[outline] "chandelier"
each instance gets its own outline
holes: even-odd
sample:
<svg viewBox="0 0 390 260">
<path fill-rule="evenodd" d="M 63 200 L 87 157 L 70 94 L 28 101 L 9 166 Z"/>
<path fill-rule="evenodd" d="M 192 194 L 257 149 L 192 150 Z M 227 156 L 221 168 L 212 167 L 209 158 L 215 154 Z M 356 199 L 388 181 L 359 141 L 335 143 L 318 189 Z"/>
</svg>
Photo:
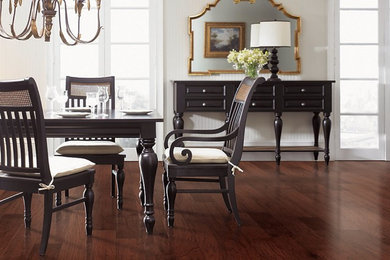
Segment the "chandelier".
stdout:
<svg viewBox="0 0 390 260">
<path fill-rule="evenodd" d="M 101 0 L 96 0 L 97 18 L 97 25 L 96 34 L 89 40 L 82 39 L 81 35 L 80 24 L 82 11 L 86 2 L 88 11 L 91 9 L 91 5 L 90 0 L 74 0 L 74 10 L 77 17 L 77 35 L 72 31 L 69 24 L 68 11 L 66 0 L 30 0 L 31 4 L 27 12 L 27 20 L 25 25 L 20 32 L 15 32 L 15 21 L 19 18 L 17 15 L 17 10 L 20 10 L 23 4 L 23 0 L 9 0 L 8 11 L 11 19 L 10 28 L 7 32 L 3 25 L 3 19 L 7 11 L 3 11 L 3 4 L 8 0 L 0 0 L 0 37 L 7 39 L 27 40 L 32 37 L 40 39 L 44 36 L 45 41 L 49 42 L 50 40 L 54 17 L 58 12 L 59 35 L 64 44 L 69 45 L 75 45 L 80 43 L 84 44 L 93 42 L 99 35 L 102 28 L 100 25 L 100 12 Z M 38 29 L 37 18 L 42 19 L 42 28 Z M 63 19 L 60 17 L 63 15 Z"/>
</svg>

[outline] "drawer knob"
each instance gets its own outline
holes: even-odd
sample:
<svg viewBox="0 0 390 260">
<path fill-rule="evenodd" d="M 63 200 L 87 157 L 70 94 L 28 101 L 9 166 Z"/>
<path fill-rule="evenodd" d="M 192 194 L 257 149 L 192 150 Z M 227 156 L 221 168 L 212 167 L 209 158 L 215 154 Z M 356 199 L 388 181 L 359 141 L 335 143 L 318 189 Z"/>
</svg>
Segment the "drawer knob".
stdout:
<svg viewBox="0 0 390 260">
<path fill-rule="evenodd" d="M 302 102 L 300 103 L 301 107 L 307 106 L 306 105 L 306 103 L 304 102 Z"/>
<path fill-rule="evenodd" d="M 206 103 L 202 103 L 203 108 L 205 105 L 206 107 Z"/>
<path fill-rule="evenodd" d="M 256 106 L 256 103 L 254 102 L 250 105 L 255 106 Z"/>
<path fill-rule="evenodd" d="M 205 93 L 206 93 L 206 89 L 203 89 L 202 92 Z"/>
<path fill-rule="evenodd" d="M 307 89 L 303 88 L 301 90 L 302 93 L 306 92 L 306 90 Z"/>
</svg>

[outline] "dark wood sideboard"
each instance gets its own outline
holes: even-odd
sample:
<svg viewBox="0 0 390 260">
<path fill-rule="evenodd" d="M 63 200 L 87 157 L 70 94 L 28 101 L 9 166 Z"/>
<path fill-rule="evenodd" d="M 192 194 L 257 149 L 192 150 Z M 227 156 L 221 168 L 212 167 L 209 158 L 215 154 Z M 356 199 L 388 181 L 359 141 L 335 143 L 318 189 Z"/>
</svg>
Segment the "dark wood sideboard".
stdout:
<svg viewBox="0 0 390 260">
<path fill-rule="evenodd" d="M 329 140 L 331 128 L 331 121 L 329 117 L 332 109 L 332 84 L 335 81 L 321 80 L 313 81 L 268 81 L 260 85 L 258 85 L 253 95 L 249 111 L 252 112 L 275 112 L 274 126 L 276 143 L 274 147 L 264 147 L 260 146 L 252 147 L 245 147 L 243 151 L 262 152 L 275 152 L 275 157 L 277 164 L 280 164 L 281 157 L 280 152 L 313 152 L 315 161 L 318 159 L 319 152 L 323 152 L 326 164 L 329 164 Z M 173 123 L 174 129 L 184 129 L 184 123 L 183 116 L 184 112 L 214 112 L 218 111 L 228 113 L 233 98 L 240 81 L 196 81 L 188 80 L 186 81 L 174 81 L 174 114 Z M 313 112 L 312 124 L 314 136 L 314 142 L 313 146 L 299 146 L 281 147 L 280 142 L 283 124 L 282 117 L 282 112 Z M 324 113 L 322 122 L 324 137 L 324 147 L 319 147 L 318 141 L 321 124 L 320 112 Z"/>
</svg>

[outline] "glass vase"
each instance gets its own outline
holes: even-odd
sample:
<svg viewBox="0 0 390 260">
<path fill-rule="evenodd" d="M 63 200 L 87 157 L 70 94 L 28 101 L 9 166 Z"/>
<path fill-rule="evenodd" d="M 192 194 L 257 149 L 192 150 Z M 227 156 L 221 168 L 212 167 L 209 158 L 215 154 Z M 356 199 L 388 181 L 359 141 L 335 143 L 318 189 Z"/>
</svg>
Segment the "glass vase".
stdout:
<svg viewBox="0 0 390 260">
<path fill-rule="evenodd" d="M 257 66 L 247 66 L 249 67 L 245 68 L 245 75 L 252 78 L 257 78 L 258 76 L 259 71 L 259 67 Z"/>
</svg>

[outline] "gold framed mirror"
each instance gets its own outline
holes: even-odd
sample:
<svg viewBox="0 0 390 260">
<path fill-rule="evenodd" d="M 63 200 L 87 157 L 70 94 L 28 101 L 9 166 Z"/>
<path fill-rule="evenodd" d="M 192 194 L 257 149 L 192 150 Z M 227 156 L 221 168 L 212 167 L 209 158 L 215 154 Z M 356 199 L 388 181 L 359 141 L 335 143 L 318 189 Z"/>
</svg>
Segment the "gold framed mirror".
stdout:
<svg viewBox="0 0 390 260">
<path fill-rule="evenodd" d="M 236 73 L 243 73 L 243 71 L 238 71 L 233 69 L 232 65 L 227 62 L 226 57 L 221 57 L 221 54 L 216 57 L 210 57 L 210 55 L 206 55 L 206 45 L 209 49 L 208 40 L 206 29 L 206 23 L 235 24 L 245 24 L 244 31 L 244 39 L 241 39 L 244 43 L 245 48 L 250 48 L 250 29 L 251 25 L 266 20 L 286 20 L 291 22 L 291 47 L 278 48 L 279 66 L 279 74 L 299 74 L 301 71 L 301 63 L 299 53 L 299 36 L 301 32 L 301 18 L 288 13 L 284 8 L 282 4 L 275 3 L 274 0 L 253 0 L 249 1 L 225 0 L 216 0 L 215 2 L 206 6 L 201 13 L 188 17 L 188 31 L 190 38 L 190 55 L 188 61 L 188 75 L 206 75 Z M 261 73 L 268 73 L 268 70 L 262 70 Z M 226 31 L 230 33 L 236 33 L 233 31 Z M 226 30 L 232 29 L 230 28 L 223 28 Z"/>
</svg>

